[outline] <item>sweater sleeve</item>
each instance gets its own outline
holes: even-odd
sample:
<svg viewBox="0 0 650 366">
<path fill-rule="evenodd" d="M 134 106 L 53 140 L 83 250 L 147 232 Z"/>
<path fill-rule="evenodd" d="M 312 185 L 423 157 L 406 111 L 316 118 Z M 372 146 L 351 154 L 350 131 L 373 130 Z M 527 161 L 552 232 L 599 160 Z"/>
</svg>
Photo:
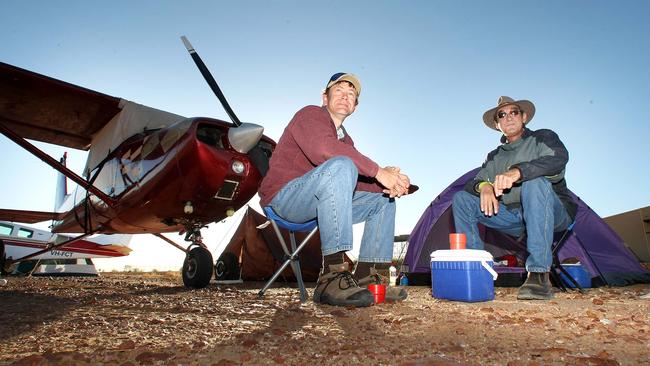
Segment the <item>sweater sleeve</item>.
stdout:
<svg viewBox="0 0 650 366">
<path fill-rule="evenodd" d="M 485 160 L 475 178 L 467 182 L 464 187 L 464 190 L 475 195 L 479 196 L 478 185 L 483 182 L 492 182 L 493 178 L 496 174 L 493 159 L 496 154 L 498 149 L 495 149 L 487 155 L 486 160 Z"/>
<path fill-rule="evenodd" d="M 316 167 L 334 156 L 345 156 L 351 159 L 359 171 L 360 174 L 369 177 L 374 177 L 377 173 L 379 167 L 376 163 L 358 151 L 356 149 L 352 143 L 348 144 L 342 141 L 338 140 L 334 126 L 327 111 L 323 108 L 312 106 L 307 106 L 299 111 L 295 116 L 291 124 L 291 133 L 293 138 L 300 149 L 311 163 Z"/>
<path fill-rule="evenodd" d="M 525 162 L 523 162 L 512 165 L 513 168 L 518 168 L 521 173 L 521 181 L 526 181 L 544 176 L 553 182 L 562 179 L 564 170 L 569 159 L 569 155 L 567 150 L 555 132 L 547 129 L 535 130 L 535 139 L 540 156 L 538 158 Z"/>
</svg>

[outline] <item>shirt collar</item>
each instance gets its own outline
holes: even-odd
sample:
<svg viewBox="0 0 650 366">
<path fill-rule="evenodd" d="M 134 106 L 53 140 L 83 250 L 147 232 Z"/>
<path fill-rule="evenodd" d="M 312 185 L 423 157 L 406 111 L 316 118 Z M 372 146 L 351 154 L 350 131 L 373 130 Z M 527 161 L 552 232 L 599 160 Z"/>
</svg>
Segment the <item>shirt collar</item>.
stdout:
<svg viewBox="0 0 650 366">
<path fill-rule="evenodd" d="M 524 127 L 524 130 L 522 136 L 518 141 L 522 140 L 527 137 L 531 134 L 531 131 L 526 127 Z M 509 145 L 509 144 L 505 135 L 502 135 L 500 139 L 501 144 L 505 145 Z"/>
</svg>

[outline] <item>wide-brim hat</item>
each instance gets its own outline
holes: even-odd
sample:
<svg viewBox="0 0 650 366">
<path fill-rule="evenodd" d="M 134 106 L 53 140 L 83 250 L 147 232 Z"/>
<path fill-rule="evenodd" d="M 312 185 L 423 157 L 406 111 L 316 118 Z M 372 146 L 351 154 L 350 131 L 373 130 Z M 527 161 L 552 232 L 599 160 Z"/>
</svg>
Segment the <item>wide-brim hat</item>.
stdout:
<svg viewBox="0 0 650 366">
<path fill-rule="evenodd" d="M 339 82 L 344 81 L 350 82 L 354 87 L 359 98 L 361 91 L 361 84 L 358 78 L 353 74 L 340 72 L 331 76 L 326 86 L 325 90 L 328 90 L 330 87 Z"/>
<path fill-rule="evenodd" d="M 533 103 L 527 100 L 520 100 L 516 101 L 508 96 L 502 96 L 498 98 L 497 106 L 487 111 L 483 114 L 483 120 L 486 125 L 487 126 L 492 129 L 498 131 L 496 127 L 496 114 L 499 109 L 505 106 L 514 104 L 518 106 L 527 116 L 527 120 L 523 123 L 525 124 L 529 123 L 532 119 L 535 113 L 535 107 Z"/>
</svg>

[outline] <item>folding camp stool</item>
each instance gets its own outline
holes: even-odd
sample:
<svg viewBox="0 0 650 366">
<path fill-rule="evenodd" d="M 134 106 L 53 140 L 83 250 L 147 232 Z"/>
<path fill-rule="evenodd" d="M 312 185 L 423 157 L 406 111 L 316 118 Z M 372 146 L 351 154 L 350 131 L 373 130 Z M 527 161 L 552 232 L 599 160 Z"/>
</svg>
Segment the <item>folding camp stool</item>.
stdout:
<svg viewBox="0 0 650 366">
<path fill-rule="evenodd" d="M 263 297 L 265 292 L 277 278 L 285 269 L 289 265 L 291 265 L 299 287 L 301 302 L 307 302 L 307 294 L 302 277 L 301 272 L 298 254 L 309 241 L 316 232 L 318 228 L 316 219 L 303 223 L 295 223 L 285 220 L 275 213 L 272 207 L 266 205 L 263 209 L 268 219 L 272 225 L 279 241 L 285 253 L 282 264 L 259 292 L 258 297 Z M 289 251 L 279 227 L 283 228 L 289 231 L 289 235 L 291 244 L 291 252 Z M 309 232 L 301 243 L 296 245 L 295 232 Z"/>
<path fill-rule="evenodd" d="M 564 245 L 566 241 L 572 233 L 573 227 L 576 225 L 574 220 L 563 232 L 559 239 L 552 244 L 552 261 L 550 274 L 557 286 L 559 288 L 563 291 L 567 291 L 567 287 L 562 280 L 561 275 L 562 274 L 583 294 L 585 291 L 568 271 L 562 266 L 558 256 L 559 252 Z"/>
<path fill-rule="evenodd" d="M 575 222 L 574 220 L 564 231 L 554 233 L 554 238 L 559 236 L 559 239 L 553 241 L 551 248 L 552 248 L 552 260 L 550 272 L 550 277 L 559 289 L 563 291 L 567 291 L 567 288 L 562 280 L 560 273 L 565 275 L 568 280 L 581 292 L 585 292 L 572 275 L 562 267 L 561 263 L 558 256 L 560 250 L 564 245 L 566 241 L 571 235 Z M 523 267 L 496 267 L 495 270 L 499 273 L 526 273 L 526 269 Z M 523 243 L 527 240 L 527 238 L 525 233 L 516 240 Z"/>
</svg>

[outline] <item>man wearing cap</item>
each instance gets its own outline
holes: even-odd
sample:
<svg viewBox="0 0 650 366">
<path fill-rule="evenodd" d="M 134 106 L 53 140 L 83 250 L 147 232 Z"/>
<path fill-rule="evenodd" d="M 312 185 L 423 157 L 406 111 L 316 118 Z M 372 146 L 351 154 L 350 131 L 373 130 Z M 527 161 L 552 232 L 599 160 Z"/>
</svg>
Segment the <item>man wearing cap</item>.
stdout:
<svg viewBox="0 0 650 366">
<path fill-rule="evenodd" d="M 407 194 L 410 183 L 409 178 L 396 167 L 382 167 L 355 149 L 353 141 L 343 126 L 343 121 L 355 111 L 362 86 L 356 76 L 346 73 L 336 73 L 330 78 L 322 95 L 322 106 L 307 106 L 298 111 L 285 129 L 270 159 L 269 170 L 262 182 L 259 191 L 262 207 L 271 206 L 278 215 L 291 222 L 301 223 L 317 218 L 322 242 L 323 265 L 313 297 L 316 303 L 344 306 L 368 306 L 374 304 L 374 296 L 365 288 L 368 284 L 386 281 L 377 273 L 377 269 L 387 269 L 392 259 L 396 207 L 394 198 Z M 344 259 L 344 253 L 353 248 L 352 225 L 360 222 L 365 222 L 364 232 L 359 253 L 359 262 L 353 276 Z M 388 288 L 385 299 L 394 301 L 406 299 L 407 294 L 403 288 Z"/>
<path fill-rule="evenodd" d="M 528 278 L 518 291 L 518 299 L 551 299 L 553 295 L 549 274 L 552 258 L 551 249 L 554 232 L 565 230 L 575 218 L 577 206 L 570 198 L 564 177 L 566 164 L 569 158 L 567 150 L 555 132 L 547 129 L 531 130 L 525 126 L 533 118 L 535 111 L 533 103 L 527 100 L 516 101 L 509 97 L 503 96 L 498 99 L 497 106 L 484 113 L 483 120 L 488 127 L 502 133 L 501 145 L 489 153 L 475 179 L 467 183 L 464 190 L 455 194 L 453 200 L 453 213 L 457 232 L 465 233 L 467 237 L 467 247 L 473 249 L 484 249 L 484 244 L 479 236 L 477 223 L 514 236 L 527 235 L 527 250 L 529 254 L 526 263 Z"/>
</svg>

